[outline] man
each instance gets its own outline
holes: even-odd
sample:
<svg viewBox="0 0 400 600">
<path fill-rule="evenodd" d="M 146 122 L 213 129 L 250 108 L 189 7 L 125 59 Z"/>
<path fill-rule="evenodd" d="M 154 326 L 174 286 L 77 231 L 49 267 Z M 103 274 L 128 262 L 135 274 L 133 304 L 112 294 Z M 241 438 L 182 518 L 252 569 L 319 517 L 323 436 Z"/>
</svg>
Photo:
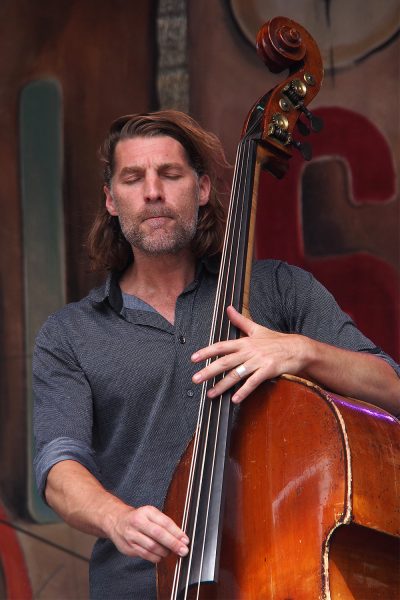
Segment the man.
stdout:
<svg viewBox="0 0 400 600">
<path fill-rule="evenodd" d="M 36 408 L 35 419 L 37 454 L 35 462 L 39 487 L 49 505 L 74 527 L 98 536 L 90 566 L 91 594 L 93 598 L 155 598 L 154 565 L 170 552 L 186 556 L 190 539 L 161 509 L 174 470 L 194 432 L 201 386 L 195 385 L 226 371 L 226 376 L 208 393 L 213 397 L 244 379 L 231 400 L 241 402 L 261 382 L 284 373 L 301 374 L 340 394 L 353 396 L 375 403 L 392 412 L 399 412 L 400 386 L 395 363 L 357 330 L 348 316 L 342 313 L 331 296 L 307 273 L 278 261 L 260 261 L 253 268 L 250 306 L 253 322 L 229 308 L 229 320 L 245 334 L 241 339 L 207 347 L 216 284 L 224 215 L 217 191 L 219 170 L 225 163 L 219 141 L 186 115 L 171 110 L 147 115 L 133 115 L 116 120 L 102 148 L 105 198 L 89 238 L 89 250 L 95 265 L 111 270 L 107 283 L 80 302 L 69 305 L 48 319 L 38 336 L 34 360 Z M 220 357 L 205 367 L 206 359 Z"/>
</svg>

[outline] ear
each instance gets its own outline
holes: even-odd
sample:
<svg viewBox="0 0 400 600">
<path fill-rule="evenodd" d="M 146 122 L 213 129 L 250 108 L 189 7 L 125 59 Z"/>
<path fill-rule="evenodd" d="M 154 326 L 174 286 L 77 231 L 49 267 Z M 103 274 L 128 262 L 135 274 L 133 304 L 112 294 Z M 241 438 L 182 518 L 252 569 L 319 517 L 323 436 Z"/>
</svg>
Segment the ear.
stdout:
<svg viewBox="0 0 400 600">
<path fill-rule="evenodd" d="M 211 189 L 211 182 L 209 176 L 206 174 L 199 177 L 199 206 L 202 206 L 208 203 Z"/>
<path fill-rule="evenodd" d="M 118 216 L 118 212 L 113 198 L 110 189 L 106 186 L 105 185 L 103 189 L 106 199 L 106 203 L 105 201 L 106 208 L 110 215 L 114 216 Z"/>
</svg>

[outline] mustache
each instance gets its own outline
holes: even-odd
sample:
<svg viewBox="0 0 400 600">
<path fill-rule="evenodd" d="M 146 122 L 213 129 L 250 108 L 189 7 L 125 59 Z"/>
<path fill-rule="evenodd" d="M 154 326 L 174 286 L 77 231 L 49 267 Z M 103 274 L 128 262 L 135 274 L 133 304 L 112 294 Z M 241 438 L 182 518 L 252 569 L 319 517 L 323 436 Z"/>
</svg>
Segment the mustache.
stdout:
<svg viewBox="0 0 400 600">
<path fill-rule="evenodd" d="M 173 218 L 177 215 L 171 210 L 167 208 L 163 207 L 159 207 L 159 208 L 154 207 L 152 208 L 148 208 L 145 210 L 141 212 L 139 216 L 141 221 L 143 221 L 150 218 L 162 217 L 166 217 Z"/>
</svg>

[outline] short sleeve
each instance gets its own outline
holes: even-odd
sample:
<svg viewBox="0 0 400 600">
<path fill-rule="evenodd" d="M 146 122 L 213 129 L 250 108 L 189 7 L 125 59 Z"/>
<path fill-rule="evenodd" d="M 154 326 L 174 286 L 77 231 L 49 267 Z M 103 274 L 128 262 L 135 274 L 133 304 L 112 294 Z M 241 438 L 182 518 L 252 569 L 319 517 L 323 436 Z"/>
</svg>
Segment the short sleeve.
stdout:
<svg viewBox="0 0 400 600">
<path fill-rule="evenodd" d="M 357 327 L 351 317 L 342 310 L 331 293 L 308 272 L 304 270 L 281 261 L 262 261 L 256 265 L 254 279 L 257 298 L 267 298 L 267 305 L 265 316 L 259 309 L 255 308 L 261 318 L 265 319 L 268 327 L 268 314 L 274 315 L 275 328 L 286 333 L 298 333 L 319 341 L 341 348 L 353 351 L 371 353 L 385 360 L 400 376 L 400 368 L 395 361 L 361 332 Z"/>
</svg>

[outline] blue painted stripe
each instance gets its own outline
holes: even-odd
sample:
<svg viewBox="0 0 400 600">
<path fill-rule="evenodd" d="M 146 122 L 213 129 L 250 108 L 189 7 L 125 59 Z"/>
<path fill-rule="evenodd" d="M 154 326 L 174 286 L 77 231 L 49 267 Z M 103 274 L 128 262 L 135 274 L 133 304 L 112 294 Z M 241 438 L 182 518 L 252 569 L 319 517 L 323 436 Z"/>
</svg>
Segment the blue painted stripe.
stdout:
<svg viewBox="0 0 400 600">
<path fill-rule="evenodd" d="M 63 178 L 62 94 L 59 82 L 52 80 L 37 80 L 26 85 L 21 92 L 20 101 L 20 162 L 23 244 L 25 323 L 25 341 L 27 384 L 28 444 L 28 509 L 32 517 L 39 522 L 47 522 L 55 519 L 54 513 L 43 503 L 37 491 L 32 469 L 33 442 L 32 429 L 32 406 L 31 359 L 35 338 L 38 330 L 48 315 L 56 310 L 65 303 L 65 264 L 64 219 L 62 186 Z"/>
</svg>

